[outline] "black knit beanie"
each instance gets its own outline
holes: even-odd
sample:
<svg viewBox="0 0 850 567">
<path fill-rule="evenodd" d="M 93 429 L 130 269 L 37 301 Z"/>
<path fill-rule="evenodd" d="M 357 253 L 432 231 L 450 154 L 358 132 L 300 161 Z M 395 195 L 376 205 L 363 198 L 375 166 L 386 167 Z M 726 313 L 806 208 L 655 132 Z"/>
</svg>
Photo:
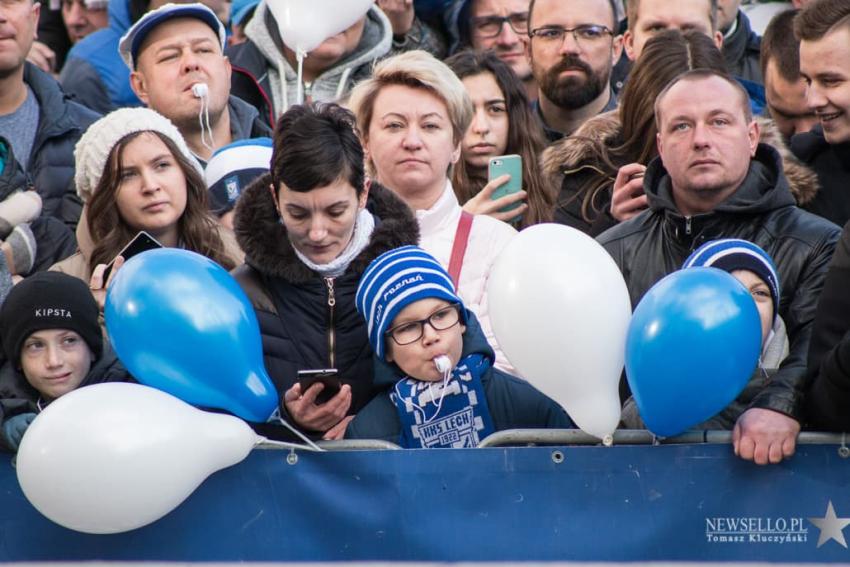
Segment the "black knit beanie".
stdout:
<svg viewBox="0 0 850 567">
<path fill-rule="evenodd" d="M 68 329 L 77 332 L 86 343 L 97 358 L 101 355 L 103 344 L 102 332 L 98 321 L 99 309 L 91 292 L 83 281 L 75 277 L 59 272 L 38 272 L 15 285 L 0 308 L 0 334 L 5 355 L 10 360 L 19 363 L 24 342 L 34 332 L 47 329 Z"/>
</svg>

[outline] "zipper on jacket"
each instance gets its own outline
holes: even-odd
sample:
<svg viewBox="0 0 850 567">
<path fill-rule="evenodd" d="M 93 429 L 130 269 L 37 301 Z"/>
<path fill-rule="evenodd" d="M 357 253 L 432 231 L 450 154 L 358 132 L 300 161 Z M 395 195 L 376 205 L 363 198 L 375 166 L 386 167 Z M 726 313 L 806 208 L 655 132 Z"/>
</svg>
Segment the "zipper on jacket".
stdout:
<svg viewBox="0 0 850 567">
<path fill-rule="evenodd" d="M 335 323 L 334 309 L 336 303 L 334 285 L 334 278 L 330 277 L 325 277 L 325 282 L 328 289 L 328 296 L 327 301 L 329 317 L 328 318 L 328 352 L 329 368 L 335 368 L 335 331 L 334 327 Z"/>
<path fill-rule="evenodd" d="M 685 219 L 685 234 L 689 236 L 692 235 L 692 217 L 690 216 L 686 216 Z"/>
</svg>

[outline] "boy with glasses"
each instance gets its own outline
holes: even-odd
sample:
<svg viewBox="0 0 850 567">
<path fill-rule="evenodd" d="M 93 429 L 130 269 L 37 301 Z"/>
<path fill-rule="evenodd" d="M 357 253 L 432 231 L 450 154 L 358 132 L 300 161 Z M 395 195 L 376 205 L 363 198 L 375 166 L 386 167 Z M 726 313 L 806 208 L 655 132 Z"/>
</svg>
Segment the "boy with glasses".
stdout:
<svg viewBox="0 0 850 567">
<path fill-rule="evenodd" d="M 492 349 L 486 342 L 474 315 L 467 310 L 455 292 L 450 277 L 435 259 L 418 247 L 406 246 L 385 253 L 374 260 L 363 274 L 356 295 L 357 311 L 366 319 L 369 338 L 375 357 L 375 385 L 388 387 L 389 393 L 379 395 L 360 411 L 346 431 L 346 438 L 381 439 L 397 443 L 406 448 L 475 447 L 488 435 L 499 430 L 525 428 L 569 428 L 573 425 L 562 408 L 526 382 L 495 369 L 492 365 L 495 357 Z"/>
</svg>

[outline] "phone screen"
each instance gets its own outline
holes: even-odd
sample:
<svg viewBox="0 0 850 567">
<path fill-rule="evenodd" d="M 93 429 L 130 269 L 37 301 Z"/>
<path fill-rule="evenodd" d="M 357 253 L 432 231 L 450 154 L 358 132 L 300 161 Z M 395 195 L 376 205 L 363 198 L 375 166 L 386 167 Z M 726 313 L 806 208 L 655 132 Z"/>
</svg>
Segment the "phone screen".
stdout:
<svg viewBox="0 0 850 567">
<path fill-rule="evenodd" d="M 298 371 L 298 381 L 301 387 L 302 394 L 311 386 L 317 382 L 321 382 L 324 387 L 315 400 L 316 405 L 321 405 L 325 403 L 335 396 L 340 390 L 342 385 L 337 375 L 337 369 L 318 369 L 316 370 L 304 370 Z"/>
<path fill-rule="evenodd" d="M 488 180 L 490 181 L 503 175 L 507 174 L 511 176 L 510 180 L 501 186 L 495 189 L 491 196 L 492 201 L 498 199 L 504 196 L 516 193 L 522 190 L 522 161 L 521 156 L 514 154 L 490 158 L 488 166 Z M 518 208 L 522 203 L 521 201 L 500 209 L 500 212 L 505 212 Z"/>
<path fill-rule="evenodd" d="M 123 257 L 125 261 L 142 252 L 153 249 L 162 248 L 160 243 L 145 231 L 141 231 L 116 255 L 116 259 L 119 256 Z M 106 267 L 103 276 L 103 281 L 105 286 L 111 273 L 115 258 Z"/>
</svg>

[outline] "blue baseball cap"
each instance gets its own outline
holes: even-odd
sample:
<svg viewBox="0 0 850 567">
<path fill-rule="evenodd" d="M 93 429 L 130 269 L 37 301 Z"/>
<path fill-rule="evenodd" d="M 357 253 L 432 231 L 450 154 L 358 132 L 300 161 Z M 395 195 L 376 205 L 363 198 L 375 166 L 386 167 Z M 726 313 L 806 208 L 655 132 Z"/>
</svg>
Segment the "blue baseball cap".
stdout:
<svg viewBox="0 0 850 567">
<path fill-rule="evenodd" d="M 131 70 L 135 70 L 137 55 L 143 41 L 150 32 L 160 24 L 166 21 L 177 18 L 192 18 L 200 20 L 209 25 L 218 36 L 222 52 L 225 46 L 226 34 L 224 26 L 213 11 L 202 3 L 182 4 L 169 3 L 147 13 L 134 24 L 120 40 L 119 45 L 119 53 L 124 62 Z"/>
</svg>

